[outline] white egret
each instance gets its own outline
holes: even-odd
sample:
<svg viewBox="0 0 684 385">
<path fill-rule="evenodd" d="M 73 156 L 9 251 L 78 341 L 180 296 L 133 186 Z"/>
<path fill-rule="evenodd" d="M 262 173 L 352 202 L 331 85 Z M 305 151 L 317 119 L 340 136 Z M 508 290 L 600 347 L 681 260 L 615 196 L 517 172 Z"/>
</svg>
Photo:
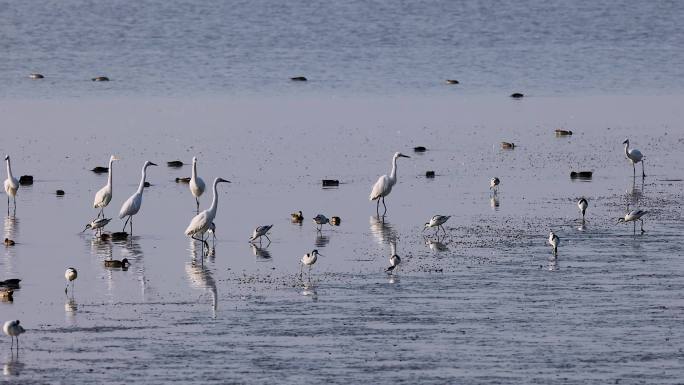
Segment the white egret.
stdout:
<svg viewBox="0 0 684 385">
<path fill-rule="evenodd" d="M 423 231 L 425 231 L 427 228 L 434 227 L 436 228 L 435 235 L 441 227 L 445 235 L 447 233 L 442 225 L 451 217 L 449 216 L 438 215 L 434 215 L 430 220 L 429 222 L 425 223 Z"/>
<path fill-rule="evenodd" d="M 89 228 L 100 234 L 102 233 L 102 229 L 111 221 L 111 218 L 98 218 L 87 224 L 82 232 L 84 232 Z"/>
<path fill-rule="evenodd" d="M 210 227 L 216 215 L 217 211 L 218 198 L 217 189 L 217 184 L 223 182 L 230 183 L 230 181 L 220 178 L 216 178 L 213 183 L 213 199 L 210 208 L 201 212 L 194 217 L 185 231 L 185 234 L 193 239 L 203 242 L 203 246 L 209 248 L 208 244 L 204 239 L 204 234 Z M 202 239 L 194 237 L 196 235 L 200 235 Z"/>
<path fill-rule="evenodd" d="M 553 253 L 555 257 L 557 254 L 557 250 L 559 243 L 559 238 L 552 230 L 549 234 L 548 242 L 553 248 Z"/>
<path fill-rule="evenodd" d="M 195 197 L 197 206 L 197 213 L 199 213 L 199 206 L 200 208 L 199 198 L 205 190 L 205 184 L 202 178 L 197 175 L 197 158 L 193 156 L 192 163 L 192 173 L 191 178 L 189 183 L 189 187 L 192 194 Z"/>
<path fill-rule="evenodd" d="M 17 341 L 17 349 L 19 349 L 19 342 L 18 338 L 20 334 L 24 334 L 25 330 L 20 324 L 20 320 L 11 320 L 5 322 L 3 326 L 3 333 L 12 338 L 12 342 L 11 349 L 13 348 L 13 344 L 15 337 Z"/>
<path fill-rule="evenodd" d="M 65 294 L 67 294 L 69 285 L 70 282 L 72 286 L 72 296 L 73 294 L 74 282 L 77 278 L 78 274 L 76 269 L 72 267 L 68 267 L 64 275 L 67 282 L 67 284 L 65 290 Z"/>
<path fill-rule="evenodd" d="M 142 168 L 142 173 L 140 183 L 136 193 L 135 193 L 125 201 L 120 210 L 119 216 L 121 220 L 125 217 L 128 217 L 125 222 L 122 232 L 125 231 L 126 225 L 130 222 L 130 232 L 132 236 L 132 217 L 137 214 L 141 207 L 143 191 L 145 186 L 146 173 L 147 167 L 152 166 L 156 166 L 156 164 L 150 161 L 146 161 Z"/>
<path fill-rule="evenodd" d="M 301 259 L 300 274 L 300 278 L 302 275 L 302 270 L 305 265 L 309 267 L 309 274 L 310 274 L 312 266 L 312 265 L 316 263 L 318 255 L 323 256 L 323 255 L 319 253 L 317 249 L 314 249 L 313 251 L 304 255 Z"/>
<path fill-rule="evenodd" d="M 377 199 L 376 212 L 379 216 L 379 204 L 381 199 L 385 210 L 384 211 L 383 216 L 387 210 L 385 203 L 385 197 L 391 193 L 393 187 L 397 181 L 396 174 L 397 162 L 397 158 L 401 157 L 410 158 L 409 156 L 404 155 L 397 151 L 392 158 L 392 168 L 389 176 L 385 175 L 381 176 L 374 185 L 370 194 L 369 199 L 372 201 Z"/>
<path fill-rule="evenodd" d="M 9 216 L 10 201 L 10 197 L 14 198 L 13 199 L 14 207 L 14 211 L 16 214 L 16 196 L 19 186 L 19 181 L 13 176 L 11 168 L 10 160 L 10 156 L 7 154 L 5 158 L 6 162 L 7 174 L 7 178 L 4 182 L 4 188 L 8 198 L 8 214 Z"/>
<path fill-rule="evenodd" d="M 322 214 L 318 214 L 317 216 L 313 218 L 314 224 L 315 222 L 317 226 L 318 224 L 317 230 L 320 231 L 322 230 L 322 226 L 325 224 L 330 224 L 330 222 L 328 218 L 324 215 Z"/>
<path fill-rule="evenodd" d="M 107 184 L 96 193 L 94 200 L 93 207 L 96 208 L 100 208 L 100 211 L 97 217 L 98 219 L 100 216 L 104 217 L 103 209 L 109 204 L 112 198 L 112 170 L 113 162 L 120 160 L 113 155 L 110 157 L 108 171 L 108 180 Z"/>
<path fill-rule="evenodd" d="M 490 179 L 490 190 L 492 190 L 496 193 L 497 192 L 500 181 L 498 177 L 494 177 Z"/>
<path fill-rule="evenodd" d="M 585 213 L 588 206 L 588 201 L 584 198 L 580 198 L 577 204 L 582 214 L 582 222 L 586 221 L 585 220 Z"/>
<path fill-rule="evenodd" d="M 641 221 L 641 232 L 644 233 L 645 231 L 643 228 L 643 221 L 642 217 L 649 212 L 644 210 L 636 209 L 626 214 L 623 218 L 619 218 L 617 222 L 618 224 L 621 223 L 633 222 L 634 226 L 634 234 L 636 231 L 636 221 Z"/>
<path fill-rule="evenodd" d="M 625 146 L 625 154 L 627 158 L 633 166 L 633 176 L 635 177 L 636 173 L 635 169 L 635 165 L 641 161 L 642 167 L 642 178 L 645 177 L 644 165 L 643 156 L 639 150 L 634 148 L 630 149 L 629 146 L 629 141 L 627 138 L 623 143 Z"/>
<path fill-rule="evenodd" d="M 259 239 L 260 244 L 261 242 L 261 237 L 264 236 L 269 240 L 269 245 L 271 241 L 267 234 L 269 230 L 274 226 L 272 225 L 266 225 L 264 226 L 258 226 L 254 231 L 249 241 L 250 243 L 254 242 L 258 237 Z"/>
</svg>

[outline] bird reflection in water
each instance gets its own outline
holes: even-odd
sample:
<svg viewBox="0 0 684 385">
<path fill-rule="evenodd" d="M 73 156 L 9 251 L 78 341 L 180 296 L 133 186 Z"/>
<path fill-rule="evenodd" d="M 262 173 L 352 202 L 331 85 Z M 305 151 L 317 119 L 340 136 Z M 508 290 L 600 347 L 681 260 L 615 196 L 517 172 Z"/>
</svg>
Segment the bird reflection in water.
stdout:
<svg viewBox="0 0 684 385">
<path fill-rule="evenodd" d="M 322 233 L 317 231 L 317 235 L 315 239 L 314 243 L 317 248 L 324 248 L 330 242 L 330 238 L 328 236 L 322 235 Z"/>
<path fill-rule="evenodd" d="M 442 252 L 449 251 L 448 245 L 442 242 L 446 239 L 444 237 L 440 239 L 439 235 L 436 239 L 432 239 L 424 236 L 424 240 L 426 245 L 429 247 L 431 251 L 438 252 Z"/>
<path fill-rule="evenodd" d="M 3 376 L 16 376 L 20 375 L 23 369 L 25 364 L 21 363 L 19 360 L 19 349 L 16 349 L 16 354 L 14 350 L 10 350 L 10 356 L 5 362 L 3 366 Z"/>
<path fill-rule="evenodd" d="M 630 204 L 636 206 L 638 206 L 640 200 L 643 196 L 644 184 L 643 179 L 640 186 L 637 184 L 636 180 L 633 180 L 632 183 L 626 190 L 627 197 L 628 201 L 628 205 Z M 629 205 L 628 210 L 629 212 Z"/>
<path fill-rule="evenodd" d="M 144 261 L 143 256 L 144 256 L 141 245 L 140 245 L 138 236 L 129 236 L 128 239 L 114 240 L 113 243 L 121 246 L 121 259 L 126 258 L 131 264 L 136 272 L 138 280 L 140 281 L 141 295 L 142 301 L 146 300 L 146 293 L 149 291 L 148 282 L 145 275 Z M 109 281 L 111 284 L 112 271 L 108 269 L 110 279 Z"/>
<path fill-rule="evenodd" d="M 186 264 L 185 268 L 188 281 L 192 289 L 200 289 L 206 291 L 208 291 L 211 297 L 212 318 L 216 318 L 217 312 L 218 296 L 216 283 L 209 268 L 204 265 L 202 257 L 198 263 L 197 258 L 197 250 L 194 246 L 195 242 L 191 241 L 191 256 L 192 260 Z"/>
<path fill-rule="evenodd" d="M 67 325 L 72 326 L 76 325 L 76 314 L 78 309 L 78 305 L 73 297 L 67 299 L 64 306 L 65 312 L 65 320 Z"/>
<path fill-rule="evenodd" d="M 559 269 L 558 260 L 558 259 L 555 255 L 554 257 L 550 257 L 548 260 L 548 264 L 547 269 L 550 271 L 556 271 Z"/>
<path fill-rule="evenodd" d="M 307 281 L 309 282 L 304 282 L 303 287 L 303 291 L 302 289 L 301 293 L 303 296 L 310 297 L 314 302 L 318 301 L 318 295 L 316 287 L 311 281 Z"/>
<path fill-rule="evenodd" d="M 389 222 L 385 220 L 385 216 L 370 216 L 370 231 L 373 236 L 378 244 L 384 246 L 397 239 L 398 235 L 397 233 Z"/>
<path fill-rule="evenodd" d="M 264 247 L 265 248 L 260 247 L 255 244 L 250 244 L 253 253 L 256 258 L 257 262 L 262 262 L 269 261 L 273 258 L 272 257 L 269 251 Z"/>
<path fill-rule="evenodd" d="M 491 208 L 495 211 L 498 211 L 500 206 L 500 202 L 498 196 L 499 195 L 492 195 L 490 198 L 490 204 Z"/>
</svg>

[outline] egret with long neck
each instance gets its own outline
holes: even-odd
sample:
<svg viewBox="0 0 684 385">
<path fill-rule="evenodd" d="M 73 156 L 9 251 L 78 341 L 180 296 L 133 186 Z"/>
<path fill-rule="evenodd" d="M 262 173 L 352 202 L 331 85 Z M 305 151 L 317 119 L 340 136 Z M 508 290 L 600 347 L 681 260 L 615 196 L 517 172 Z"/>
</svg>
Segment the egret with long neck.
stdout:
<svg viewBox="0 0 684 385">
<path fill-rule="evenodd" d="M 10 156 L 6 154 L 5 161 L 6 159 L 7 178 L 4 182 L 4 186 L 8 199 L 8 216 L 10 211 L 10 197 L 12 197 L 14 205 L 14 213 L 16 213 L 16 196 L 19 186 L 19 181 L 13 176 L 11 168 L 10 160 Z"/>
<path fill-rule="evenodd" d="M 384 211 L 383 215 L 388 211 L 385 202 L 385 197 L 389 195 L 397 181 L 396 173 L 397 165 L 397 158 L 402 157 L 411 158 L 398 152 L 394 154 L 392 161 L 392 168 L 389 176 L 385 175 L 381 176 L 373 186 L 369 199 L 372 201 L 377 199 L 376 212 L 379 216 L 379 205 L 381 199 L 385 210 Z"/>
<path fill-rule="evenodd" d="M 208 209 L 201 212 L 194 217 L 185 231 L 185 234 L 195 240 L 201 241 L 203 245 L 209 249 L 208 243 L 204 238 L 204 234 L 211 226 L 217 213 L 218 198 L 217 189 L 217 184 L 223 182 L 230 183 L 230 181 L 220 178 L 216 178 L 213 183 L 213 196 L 211 205 Z M 201 238 L 197 238 L 196 235 L 200 235 Z"/>
<path fill-rule="evenodd" d="M 107 184 L 96 193 L 93 205 L 94 208 L 100 208 L 100 212 L 96 218 L 104 217 L 103 209 L 109 204 L 112 198 L 112 177 L 113 179 L 112 170 L 113 162 L 119 160 L 118 158 L 113 155 L 109 159 L 108 174 L 108 180 Z"/>
<path fill-rule="evenodd" d="M 641 161 L 642 167 L 642 178 L 646 177 L 645 176 L 643 156 L 639 150 L 634 148 L 630 149 L 629 146 L 629 140 L 627 139 L 622 143 L 626 146 L 624 151 L 627 158 L 633 166 L 633 177 L 636 177 L 635 165 Z"/>
<path fill-rule="evenodd" d="M 195 197 L 197 206 L 197 213 L 199 213 L 199 206 L 200 208 L 199 198 L 205 190 L 205 184 L 202 178 L 197 175 L 197 158 L 193 156 L 192 163 L 192 173 L 191 178 L 189 183 L 189 187 L 192 194 Z"/>
<path fill-rule="evenodd" d="M 126 231 L 125 230 L 126 225 L 130 222 L 130 232 L 132 236 L 132 217 L 137 214 L 141 207 L 143 191 L 145 186 L 146 173 L 147 167 L 152 166 L 156 166 L 156 164 L 147 160 L 142 168 L 142 173 L 140 183 L 138 188 L 136 192 L 130 197 L 124 203 L 121 208 L 119 215 L 120 219 L 127 217 L 122 231 Z"/>
</svg>

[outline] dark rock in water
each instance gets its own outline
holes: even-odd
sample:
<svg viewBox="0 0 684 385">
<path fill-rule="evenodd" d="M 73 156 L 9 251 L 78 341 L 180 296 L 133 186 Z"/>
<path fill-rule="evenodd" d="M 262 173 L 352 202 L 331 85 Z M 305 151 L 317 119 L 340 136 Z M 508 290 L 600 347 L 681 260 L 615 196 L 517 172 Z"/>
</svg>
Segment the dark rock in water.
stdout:
<svg viewBox="0 0 684 385">
<path fill-rule="evenodd" d="M 522 98 L 524 95 L 521 93 L 516 93 L 518 92 L 511 94 L 510 97 L 515 98 Z"/>
<path fill-rule="evenodd" d="M 191 177 L 177 177 L 176 179 L 175 177 L 175 182 L 178 183 L 189 183 L 191 179 Z"/>
<path fill-rule="evenodd" d="M 145 181 L 144 183 L 144 187 L 150 187 L 151 185 L 149 182 Z"/>
<path fill-rule="evenodd" d="M 65 195 L 65 191 L 60 189 L 56 190 L 56 195 L 59 196 L 63 196 Z"/>
<path fill-rule="evenodd" d="M 341 223 L 341 218 L 337 216 L 334 216 L 330 218 L 330 224 L 335 226 L 339 226 Z"/>
<path fill-rule="evenodd" d="M 323 179 L 322 182 L 322 186 L 325 187 L 335 187 L 339 186 L 339 180 L 325 179 Z"/>
<path fill-rule="evenodd" d="M 435 171 L 433 171 L 429 170 L 431 171 L 426 171 L 425 176 L 427 178 L 434 178 L 436 174 L 435 175 Z"/>
<path fill-rule="evenodd" d="M 122 240 L 127 239 L 128 235 L 128 233 L 126 232 L 115 232 L 111 234 L 112 239 L 115 240 Z"/>
<path fill-rule="evenodd" d="M 556 136 L 569 136 L 573 135 L 573 132 L 569 130 L 556 129 L 555 132 Z"/>
<path fill-rule="evenodd" d="M 307 81 L 308 79 L 306 77 L 302 76 L 299 76 L 295 77 L 291 77 L 290 79 L 293 81 Z"/>
<path fill-rule="evenodd" d="M 570 173 L 570 177 L 573 179 L 579 178 L 582 179 L 591 179 L 593 174 L 593 172 L 591 171 L 584 171 L 576 172 L 574 171 Z"/>
<path fill-rule="evenodd" d="M 421 152 L 425 152 L 427 151 L 426 147 L 422 146 L 417 146 L 415 147 L 414 148 L 414 152 L 421 153 Z"/>
<path fill-rule="evenodd" d="M 183 162 L 181 161 L 176 160 L 174 161 L 169 161 L 167 162 L 167 166 L 170 167 L 178 168 L 183 166 Z"/>
<path fill-rule="evenodd" d="M 20 186 L 21 185 L 32 185 L 33 183 L 33 176 L 29 175 L 22 175 L 19 179 Z"/>
<path fill-rule="evenodd" d="M 29 75 L 30 80 L 31 79 L 43 79 L 44 77 L 44 75 L 37 73 L 33 73 Z"/>
<path fill-rule="evenodd" d="M 447 79 L 446 82 L 448 84 L 459 84 L 459 81 L 454 79 Z"/>
<path fill-rule="evenodd" d="M 513 149 L 515 148 L 515 144 L 510 142 L 501 142 L 501 148 L 504 149 Z"/>
<path fill-rule="evenodd" d="M 109 81 L 110 79 L 108 77 L 104 76 L 98 76 L 100 77 L 96 77 L 92 78 L 92 81 Z"/>
<path fill-rule="evenodd" d="M 91 171 L 98 174 L 102 173 L 106 173 L 109 171 L 108 167 L 104 167 L 98 166 L 94 168 Z"/>
</svg>

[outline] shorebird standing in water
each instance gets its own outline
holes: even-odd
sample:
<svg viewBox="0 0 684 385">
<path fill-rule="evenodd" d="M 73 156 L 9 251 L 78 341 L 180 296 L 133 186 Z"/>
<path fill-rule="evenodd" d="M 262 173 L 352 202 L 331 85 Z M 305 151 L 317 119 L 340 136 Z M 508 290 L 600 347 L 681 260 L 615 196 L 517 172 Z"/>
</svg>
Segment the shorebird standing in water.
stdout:
<svg viewBox="0 0 684 385">
<path fill-rule="evenodd" d="M 642 178 L 646 177 L 645 176 L 643 156 L 639 150 L 634 148 L 630 149 L 629 146 L 629 141 L 627 138 L 623 143 L 625 146 L 625 154 L 627 158 L 633 166 L 633 178 L 636 175 L 635 166 L 637 163 L 641 162 L 642 166 Z"/>
<path fill-rule="evenodd" d="M 431 218 L 429 222 L 425 223 L 423 231 L 424 231 L 428 228 L 433 227 L 437 228 L 436 229 L 435 233 L 436 235 L 440 228 L 443 230 L 444 234 L 446 234 L 446 232 L 443 226 L 443 225 L 450 217 L 451 216 L 436 215 Z"/>
<path fill-rule="evenodd" d="M 312 266 L 315 264 L 319 255 L 323 256 L 323 255 L 319 253 L 317 249 L 315 249 L 311 252 L 306 254 L 301 258 L 300 263 L 301 261 L 300 272 L 300 279 L 302 276 L 303 272 L 302 270 L 305 265 L 309 267 L 309 277 L 310 275 Z"/>
<path fill-rule="evenodd" d="M 20 334 L 24 334 L 25 330 L 20 324 L 20 320 L 11 320 L 5 322 L 3 326 L 3 332 L 12 338 L 12 342 L 11 349 L 13 348 L 14 339 L 16 338 L 17 342 L 17 349 L 19 349 L 19 342 L 18 338 Z"/>
<path fill-rule="evenodd" d="M 69 267 L 65 272 L 65 278 L 67 282 L 67 285 L 65 289 L 65 294 L 67 294 L 69 285 L 70 282 L 72 286 L 72 296 L 73 294 L 74 286 L 74 282 L 77 278 L 78 274 L 76 269 L 72 267 Z"/>
<path fill-rule="evenodd" d="M 645 231 L 643 227 L 643 221 L 642 217 L 649 212 L 647 211 L 638 209 L 630 212 L 625 215 L 624 218 L 619 218 L 617 222 L 618 224 L 621 223 L 633 222 L 634 226 L 634 233 L 636 233 L 636 221 L 641 221 L 641 233 L 644 233 Z"/>
<path fill-rule="evenodd" d="M 379 214 L 379 204 L 382 199 L 384 210 L 383 216 L 387 212 L 387 208 L 385 204 L 385 197 L 391 193 L 393 187 L 397 181 L 396 172 L 397 158 L 402 157 L 411 158 L 408 156 L 404 155 L 397 151 L 392 158 L 392 167 L 390 175 L 384 175 L 379 178 L 373 186 L 369 199 L 372 201 L 377 199 L 376 210 L 376 214 Z"/>
<path fill-rule="evenodd" d="M 8 216 L 10 212 L 10 197 L 12 197 L 14 205 L 14 212 L 16 215 L 16 196 L 19 186 L 19 181 L 13 176 L 11 168 L 10 160 L 10 156 L 6 155 L 5 159 L 6 163 L 7 174 L 7 178 L 4 182 L 4 188 L 8 198 L 7 202 L 8 212 Z"/>
<path fill-rule="evenodd" d="M 498 187 L 500 183 L 500 181 L 498 177 L 494 177 L 490 179 L 490 191 L 491 189 L 494 193 L 495 195 L 498 191 Z"/>
<path fill-rule="evenodd" d="M 267 234 L 269 230 L 274 226 L 272 225 L 266 225 L 264 226 L 258 226 L 254 231 L 249 241 L 250 243 L 254 242 L 258 237 L 260 245 L 261 243 L 261 237 L 263 236 L 267 238 L 269 242 L 270 245 L 271 241 Z"/>
<path fill-rule="evenodd" d="M 390 265 L 385 271 L 390 274 L 394 273 L 401 262 L 401 258 L 396 254 L 396 243 L 397 242 L 394 241 L 390 242 L 391 256 L 389 260 L 390 261 Z"/>
<path fill-rule="evenodd" d="M 553 247 L 553 251 L 554 257 L 557 255 L 557 251 L 559 243 L 559 238 L 552 230 L 549 234 L 548 243 Z"/>
<path fill-rule="evenodd" d="M 100 234 L 101 236 L 103 228 L 111 221 L 111 218 L 98 218 L 87 224 L 82 232 L 82 233 L 89 229 L 89 228 L 95 231 L 96 234 Z"/>
<path fill-rule="evenodd" d="M 579 206 L 578 207 L 582 214 L 582 222 L 586 221 L 585 220 L 585 213 L 588 206 L 588 201 L 584 198 L 580 198 L 577 204 Z"/>
<path fill-rule="evenodd" d="M 318 214 L 317 216 L 313 218 L 314 223 L 318 226 L 316 230 L 321 231 L 324 224 L 330 224 L 329 221 L 329 220 L 326 216 L 322 214 Z"/>
</svg>

